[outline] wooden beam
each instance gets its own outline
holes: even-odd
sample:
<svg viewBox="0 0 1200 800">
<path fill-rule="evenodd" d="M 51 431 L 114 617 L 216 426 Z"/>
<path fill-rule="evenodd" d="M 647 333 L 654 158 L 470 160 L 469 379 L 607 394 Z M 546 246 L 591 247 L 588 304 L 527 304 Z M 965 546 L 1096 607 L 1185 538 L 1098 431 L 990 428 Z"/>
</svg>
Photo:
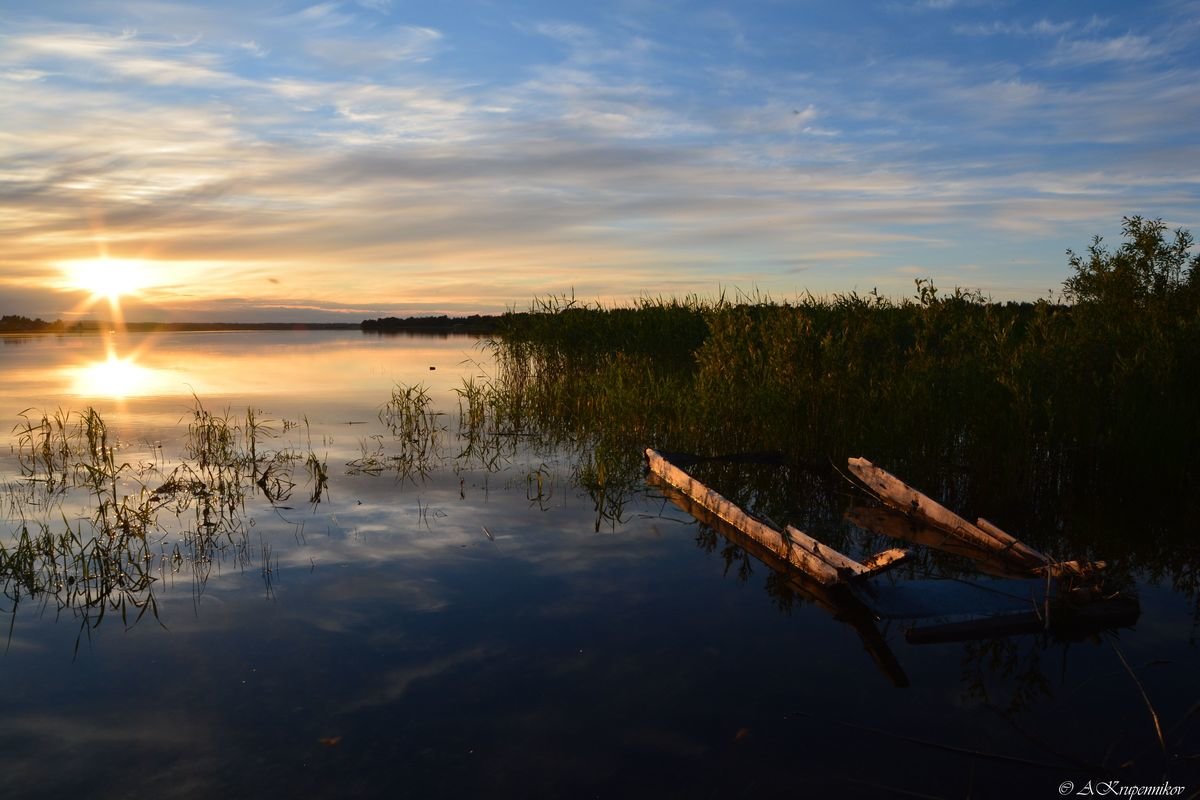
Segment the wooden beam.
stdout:
<svg viewBox="0 0 1200 800">
<path fill-rule="evenodd" d="M 862 564 L 827 546 L 823 545 L 817 540 L 789 524 L 785 529 L 785 535 L 798 547 L 812 554 L 828 564 L 836 570 L 843 570 L 852 575 L 859 575 L 867 570 Z"/>
<path fill-rule="evenodd" d="M 979 528 L 990 535 L 1026 560 L 1035 562 L 1048 563 L 1052 560 L 1040 552 L 1030 547 L 985 519 L 979 518 L 976 523 Z"/>
<path fill-rule="evenodd" d="M 971 523 L 889 473 L 863 458 L 851 458 L 848 463 L 851 471 L 886 504 L 925 524 L 947 532 L 991 554 L 1029 569 L 1049 563 L 1050 559 L 1027 546 L 1016 550 L 1009 542 L 997 538 L 990 533 Z"/>
<path fill-rule="evenodd" d="M 798 546 L 810 552 L 836 569 L 842 577 L 855 578 L 864 578 L 873 576 L 903 562 L 911 554 L 906 549 L 895 548 L 873 555 L 864 562 L 860 563 L 829 547 L 789 524 L 785 529 L 785 534 Z"/>
<path fill-rule="evenodd" d="M 873 555 L 863 562 L 864 571 L 859 577 L 869 577 L 880 573 L 907 560 L 911 555 L 910 551 L 902 548 L 893 548 Z"/>
<path fill-rule="evenodd" d="M 912 644 L 933 644 L 966 641 L 1039 632 L 1049 630 L 1057 639 L 1071 641 L 1093 636 L 1102 631 L 1134 626 L 1140 615 L 1140 606 L 1136 598 L 1122 597 L 1092 600 L 1079 607 L 1073 606 L 1069 598 L 1053 600 L 1048 617 L 1037 611 L 992 616 L 911 628 L 905 631 L 905 640 Z"/>
<path fill-rule="evenodd" d="M 1002 560 L 989 551 L 984 550 L 946 532 L 909 517 L 888 506 L 870 506 L 855 504 L 845 514 L 845 519 L 863 529 L 904 541 L 970 559 L 980 571 L 999 577 L 1028 577 L 1028 569 L 1009 560 Z"/>
<path fill-rule="evenodd" d="M 780 532 L 751 517 L 739 507 L 672 464 L 653 449 L 647 448 L 646 455 L 650 470 L 714 515 L 728 523 L 822 585 L 830 586 L 839 582 L 841 578 L 837 570 L 822 558 L 794 544 Z"/>
</svg>

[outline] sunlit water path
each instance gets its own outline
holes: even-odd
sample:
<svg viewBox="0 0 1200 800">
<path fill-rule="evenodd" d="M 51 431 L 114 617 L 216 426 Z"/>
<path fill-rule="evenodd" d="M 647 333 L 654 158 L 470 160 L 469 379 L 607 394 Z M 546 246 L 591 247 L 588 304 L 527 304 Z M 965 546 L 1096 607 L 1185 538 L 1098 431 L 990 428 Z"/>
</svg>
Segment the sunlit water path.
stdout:
<svg viewBox="0 0 1200 800">
<path fill-rule="evenodd" d="M 54 501 L 21 490 L 20 425 L 94 408 L 104 420 L 121 477 L 117 497 L 138 496 L 158 509 L 141 561 L 146 583 L 128 591 L 134 606 L 62 604 L 72 592 L 30 594 L 18 564 L 4 574 L 0 796 L 26 796 L 731 797 L 785 791 L 790 796 L 1055 796 L 1064 781 L 1170 782 L 1197 791 L 1198 699 L 1195 597 L 1147 579 L 1139 586 L 1142 611 L 1136 627 L 1067 643 L 1031 636 L 918 647 L 905 644 L 901 626 L 880 628 L 912 685 L 895 689 L 852 627 L 774 590 L 769 570 L 716 538 L 649 488 L 608 506 L 579 480 L 581 449 L 543 446 L 524 436 L 465 437 L 458 393 L 467 379 L 494 371 L 489 354 L 468 337 L 374 337 L 343 331 L 0 338 L 0 418 L 15 429 L 0 456 L 5 534 L 11 546 L 24 526 L 92 531 L 101 489 L 77 486 Z M 222 505 L 213 499 L 188 437 L 199 409 L 238 428 L 261 424 L 250 479 Z M 423 423 L 387 407 L 396 386 L 422 386 L 431 401 Z M 1159 745 L 1147 699 L 1158 715 L 1168 747 Z"/>
</svg>

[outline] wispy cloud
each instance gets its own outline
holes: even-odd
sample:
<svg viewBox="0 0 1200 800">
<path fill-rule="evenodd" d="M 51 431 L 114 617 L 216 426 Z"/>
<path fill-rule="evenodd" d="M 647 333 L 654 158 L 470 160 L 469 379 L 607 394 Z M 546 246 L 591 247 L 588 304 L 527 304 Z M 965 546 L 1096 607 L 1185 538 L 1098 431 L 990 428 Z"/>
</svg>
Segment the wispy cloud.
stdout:
<svg viewBox="0 0 1200 800">
<path fill-rule="evenodd" d="M 130 30 L 114 35 L 76 26 L 56 26 L 52 33 L 10 34 L 0 38 L 4 45 L 0 50 L 0 64 L 22 65 L 24 71 L 37 70 L 42 75 L 54 75 L 81 82 L 110 79 L 126 79 L 157 86 L 174 85 L 211 88 L 244 83 L 223 67 L 220 55 L 198 47 L 199 36 L 188 40 L 149 38 Z"/>
<path fill-rule="evenodd" d="M 1134 62 L 1154 59 L 1162 56 L 1168 52 L 1168 48 L 1162 43 L 1146 35 L 1126 34 L 1122 36 L 1103 39 L 1082 39 L 1061 41 L 1050 57 L 1050 63 L 1057 65 L 1080 66 L 1108 62 Z"/>
<path fill-rule="evenodd" d="M 162 283 L 149 303 L 260 314 L 308 313 L 342 317 L 378 308 L 496 308 L 569 287 L 603 296 L 705 290 L 746 281 L 776 291 L 833 290 L 885 275 L 907 293 L 899 268 L 927 263 L 950 275 L 953 261 L 976 263 L 981 246 L 1006 253 L 995 277 L 982 269 L 977 280 L 1010 287 L 1012 265 L 1041 251 L 1049 261 L 1126 212 L 1195 215 L 1195 121 L 1200 115 L 1195 59 L 1156 27 L 1101 39 L 1092 22 L 1013 14 L 1020 22 L 969 21 L 980 10 L 957 5 L 944 15 L 886 18 L 912 37 L 932 27 L 948 44 L 908 48 L 904 36 L 863 33 L 861 50 L 847 54 L 843 30 L 810 36 L 813 20 L 765 21 L 733 9 L 705 19 L 571 15 L 549 20 L 490 19 L 475 28 L 434 15 L 419 22 L 397 4 L 329 3 L 286 7 L 270 18 L 231 2 L 210 22 L 186 5 L 122 4 L 116 27 L 94 21 L 22 17 L 0 39 L 0 282 L 12 287 L 48 280 L 57 261 L 109 252 L 161 261 L 180 278 Z M 1059 281 L 1022 266 L 1035 295 Z M 205 281 L 184 280 L 203 266 Z M 286 286 L 261 278 L 286 275 Z"/>
<path fill-rule="evenodd" d="M 1078 28 L 1077 23 L 1068 20 L 1056 22 L 1044 18 L 1032 23 L 994 21 L 986 23 L 962 24 L 955 25 L 953 29 L 955 33 L 971 36 L 1058 36 Z"/>
<path fill-rule="evenodd" d="M 308 53 L 334 66 L 357 68 L 369 67 L 373 69 L 390 62 L 422 62 L 430 60 L 436 53 L 439 44 L 443 37 L 439 31 L 426 27 L 402 26 L 373 37 L 369 41 L 323 38 L 314 39 L 307 44 L 306 49 Z"/>
</svg>

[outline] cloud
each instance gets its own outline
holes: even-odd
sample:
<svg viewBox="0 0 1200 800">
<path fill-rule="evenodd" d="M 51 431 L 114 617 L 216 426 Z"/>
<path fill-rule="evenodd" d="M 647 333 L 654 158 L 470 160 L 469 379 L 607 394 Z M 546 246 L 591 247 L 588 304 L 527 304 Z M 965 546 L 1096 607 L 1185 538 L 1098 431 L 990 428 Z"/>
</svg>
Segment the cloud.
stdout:
<svg viewBox="0 0 1200 800">
<path fill-rule="evenodd" d="M 239 43 L 239 47 L 257 58 L 263 58 L 270 54 L 270 51 L 264 48 L 254 40 L 250 39 Z"/>
<path fill-rule="evenodd" d="M 906 13 L 947 12 L 957 9 L 979 6 L 984 4 L 989 0 L 913 0 L 909 2 L 893 2 L 886 7 L 891 10 Z"/>
<path fill-rule="evenodd" d="M 341 12 L 342 6 L 339 2 L 324 2 L 309 6 L 281 18 L 285 22 L 298 24 L 305 27 L 320 28 L 334 28 L 346 26 L 353 22 L 353 15 Z"/>
<path fill-rule="evenodd" d="M 102 247 L 124 257 L 154 259 L 185 277 L 204 264 L 208 278 L 182 289 L 175 280 L 148 301 L 207 313 L 281 314 L 289 311 L 339 317 L 373 308 L 498 308 L 554 287 L 585 287 L 600 294 L 655 292 L 749 279 L 792 289 L 797 266 L 814 288 L 835 288 L 863 265 L 890 275 L 931 247 L 969 251 L 982 235 L 1017 230 L 1050 237 L 1057 222 L 1079 223 L 1138 211 L 1188 217 L 1197 184 L 1190 138 L 1199 109 L 1196 66 L 1177 61 L 1168 72 L 1151 53 L 1177 45 L 1144 28 L 1110 39 L 1082 39 L 1091 22 L 1048 20 L 994 23 L 958 32 L 975 36 L 1030 38 L 1016 51 L 982 60 L 954 49 L 890 50 L 903 36 L 865 42 L 861 57 L 828 50 L 837 33 L 803 39 L 826 68 L 797 70 L 792 30 L 768 31 L 747 15 L 677 21 L 669 29 L 592 17 L 486 28 L 430 27 L 351 4 L 324 3 L 268 19 L 233 4 L 211 24 L 183 5 L 128 12 L 137 32 L 75 22 L 20 21 L 8 28 L 0 45 L 0 226 L 5 274 L 37 276 L 57 260 L 95 256 Z M 747 52 L 725 48 L 698 61 L 693 45 L 734 29 L 746 38 Z M 508 38 L 487 53 L 493 68 L 475 65 L 471 35 Z M 1052 66 L 1128 63 L 1119 74 L 1046 68 Z M 287 275 L 285 289 L 252 276 Z M 522 51 L 512 63 L 498 60 L 504 46 Z M 1020 59 L 1033 46 L 1052 55 Z"/>
<path fill-rule="evenodd" d="M 343 67 L 378 69 L 381 64 L 400 62 L 422 62 L 430 60 L 435 54 L 444 35 L 432 28 L 411 26 L 401 26 L 389 29 L 386 33 L 371 37 L 371 42 L 364 42 L 361 38 L 347 39 L 314 39 L 306 45 L 307 52 L 332 65 Z"/>
<path fill-rule="evenodd" d="M 995 21 L 989 23 L 961 24 L 953 26 L 954 32 L 961 35 L 985 37 L 990 36 L 1058 36 L 1066 33 L 1077 27 L 1076 23 L 1072 21 L 1055 22 L 1044 18 L 1033 23 L 1027 23 Z"/>
<path fill-rule="evenodd" d="M 595 43 L 596 38 L 593 32 L 586 27 L 578 24 L 557 22 L 543 22 L 532 25 L 532 30 L 539 34 L 571 46 L 591 45 Z"/>
<path fill-rule="evenodd" d="M 1107 39 L 1065 40 L 1061 41 L 1050 56 L 1049 63 L 1053 65 L 1068 66 L 1081 66 L 1109 62 L 1139 62 L 1158 58 L 1170 51 L 1163 44 L 1145 35 L 1126 34 L 1122 36 Z"/>
<path fill-rule="evenodd" d="M 218 54 L 192 47 L 199 41 L 199 36 L 186 41 L 145 38 L 130 30 L 118 35 L 107 34 L 76 26 L 57 26 L 49 33 L 16 33 L 0 38 L 4 45 L 0 50 L 0 63 L 24 65 L 17 73 L 37 71 L 40 77 L 52 75 L 82 82 L 110 79 L 126 79 L 157 86 L 175 85 L 209 88 L 244 84 L 239 78 L 224 69 Z"/>
</svg>

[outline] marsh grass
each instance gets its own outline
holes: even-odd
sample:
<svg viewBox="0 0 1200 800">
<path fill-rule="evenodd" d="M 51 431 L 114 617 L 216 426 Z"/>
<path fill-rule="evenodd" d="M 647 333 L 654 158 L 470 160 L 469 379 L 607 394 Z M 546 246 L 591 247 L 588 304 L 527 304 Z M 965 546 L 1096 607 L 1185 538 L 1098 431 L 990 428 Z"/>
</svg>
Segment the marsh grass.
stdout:
<svg viewBox="0 0 1200 800">
<path fill-rule="evenodd" d="M 455 469 L 459 471 L 478 467 L 490 472 L 497 472 L 512 462 L 516 455 L 519 432 L 519 413 L 506 405 L 517 394 L 503 392 L 493 376 L 483 372 L 463 377 L 461 386 L 453 390 L 457 397 L 459 410 L 457 438 L 461 448 L 455 459 Z"/>
<path fill-rule="evenodd" d="M 379 475 L 387 469 L 389 460 L 383 445 L 383 438 L 380 434 L 359 440 L 361 453 L 360 457 L 347 463 L 348 474 L 358 474 Z"/>
<path fill-rule="evenodd" d="M 781 303 L 760 298 L 645 300 L 632 309 L 585 306 L 568 297 L 539 300 L 529 312 L 507 314 L 491 344 L 498 367 L 490 385 L 471 387 L 463 396 L 488 397 L 507 419 L 496 423 L 576 454 L 575 480 L 596 502 L 598 522 L 619 518 L 623 503 L 640 490 L 643 447 L 707 456 L 768 450 L 780 453 L 779 464 L 766 470 L 717 461 L 697 464 L 697 473 L 733 500 L 781 523 L 811 521 L 830 544 L 853 550 L 870 535 L 838 520 L 854 492 L 835 470 L 850 456 L 867 455 L 954 508 L 991 515 L 1047 551 L 1107 558 L 1119 574 L 1134 562 L 1198 591 L 1194 559 L 1178 559 L 1179 547 L 1196 535 L 1200 476 L 1200 289 L 1195 258 L 1186 282 L 1174 245 L 1165 256 L 1145 241 L 1117 251 L 1133 265 L 1125 273 L 1130 295 L 1108 288 L 1074 296 L 1075 302 L 996 303 L 973 291 L 940 292 L 930 281 L 918 280 L 912 297 L 903 300 L 853 293 Z M 924 568 L 954 569 L 934 556 Z M 1078 268 L 1102 273 L 1108 266 L 1079 263 Z"/>
<path fill-rule="evenodd" d="M 391 397 L 385 402 L 378 415 L 380 421 L 394 438 L 418 445 L 422 440 L 433 438 L 438 431 L 438 412 L 431 410 L 432 398 L 423 384 L 406 385 L 397 383 L 392 390 Z"/>
<path fill-rule="evenodd" d="M 45 609 L 49 607 L 57 614 L 69 608 L 81 619 L 81 634 L 100 625 L 108 613 L 116 613 L 126 628 L 138 623 L 148 611 L 157 618 L 157 605 L 150 589 L 154 581 L 150 554 L 145 537 L 108 531 L 101 527 L 89 531 L 64 519 L 62 529 L 54 530 L 48 525 L 35 526 L 31 533 L 29 524 L 24 524 L 14 541 L 0 544 L 0 592 L 11 602 L 14 622 L 16 607 L 25 600 Z"/>
<path fill-rule="evenodd" d="M 13 431 L 16 435 L 18 463 L 23 475 L 31 481 L 42 481 L 52 489 L 67 483 L 70 463 L 71 441 L 74 435 L 74 429 L 69 423 L 69 415 L 60 408 L 51 414 L 44 413 L 34 419 L 29 416 L 32 409 L 27 409 L 19 414 L 23 422 L 14 427 Z"/>
<path fill-rule="evenodd" d="M 243 449 L 242 429 L 234 422 L 228 412 L 219 414 L 208 411 L 199 399 L 195 397 L 185 440 L 185 450 L 189 458 L 195 461 L 202 470 L 212 467 L 236 469 L 249 461 L 257 445 L 251 445 L 249 449 Z"/>
<path fill-rule="evenodd" d="M 210 410 L 194 397 L 178 463 L 171 465 L 156 448 L 153 459 L 134 465 L 120 457 L 123 446 L 94 407 L 78 412 L 22 413 L 13 434 L 19 477 L 3 486 L 7 517 L 17 522 L 10 535 L 0 537 L 0 595 L 7 599 L 13 621 L 19 605 L 31 603 L 58 616 L 68 612 L 81 620 L 81 636 L 115 611 L 127 627 L 139 622 L 148 611 L 158 617 L 153 587 L 160 578 L 189 570 L 197 600 L 214 565 L 229 556 L 244 567 L 254 555 L 247 538 L 253 521 L 247 502 L 259 497 L 273 508 L 287 501 L 295 487 L 294 472 L 303 468 L 311 488 L 309 501 L 316 504 L 326 497 L 329 478 L 327 460 L 316 455 L 310 437 L 306 448 L 267 446 L 278 434 L 275 424 L 250 407 L 243 416 Z M 84 514 L 73 517 L 63 510 L 74 497 L 85 505 Z M 296 430 L 301 423 L 282 422 L 283 432 Z"/>
<path fill-rule="evenodd" d="M 305 468 L 309 478 L 309 482 L 311 486 L 309 501 L 314 507 L 321 502 L 328 488 L 328 474 L 327 459 L 318 457 L 311 449 L 305 459 Z"/>
<path fill-rule="evenodd" d="M 406 385 L 397 383 L 393 388 L 390 396 L 378 412 L 378 418 L 391 438 L 385 446 L 385 436 L 376 435 L 360 440 L 361 456 L 345 464 L 351 474 L 379 475 L 388 473 L 403 481 L 420 482 L 442 465 L 445 459 L 444 450 L 448 429 L 443 419 L 444 414 L 431 408 L 433 399 L 423 384 Z"/>
</svg>

